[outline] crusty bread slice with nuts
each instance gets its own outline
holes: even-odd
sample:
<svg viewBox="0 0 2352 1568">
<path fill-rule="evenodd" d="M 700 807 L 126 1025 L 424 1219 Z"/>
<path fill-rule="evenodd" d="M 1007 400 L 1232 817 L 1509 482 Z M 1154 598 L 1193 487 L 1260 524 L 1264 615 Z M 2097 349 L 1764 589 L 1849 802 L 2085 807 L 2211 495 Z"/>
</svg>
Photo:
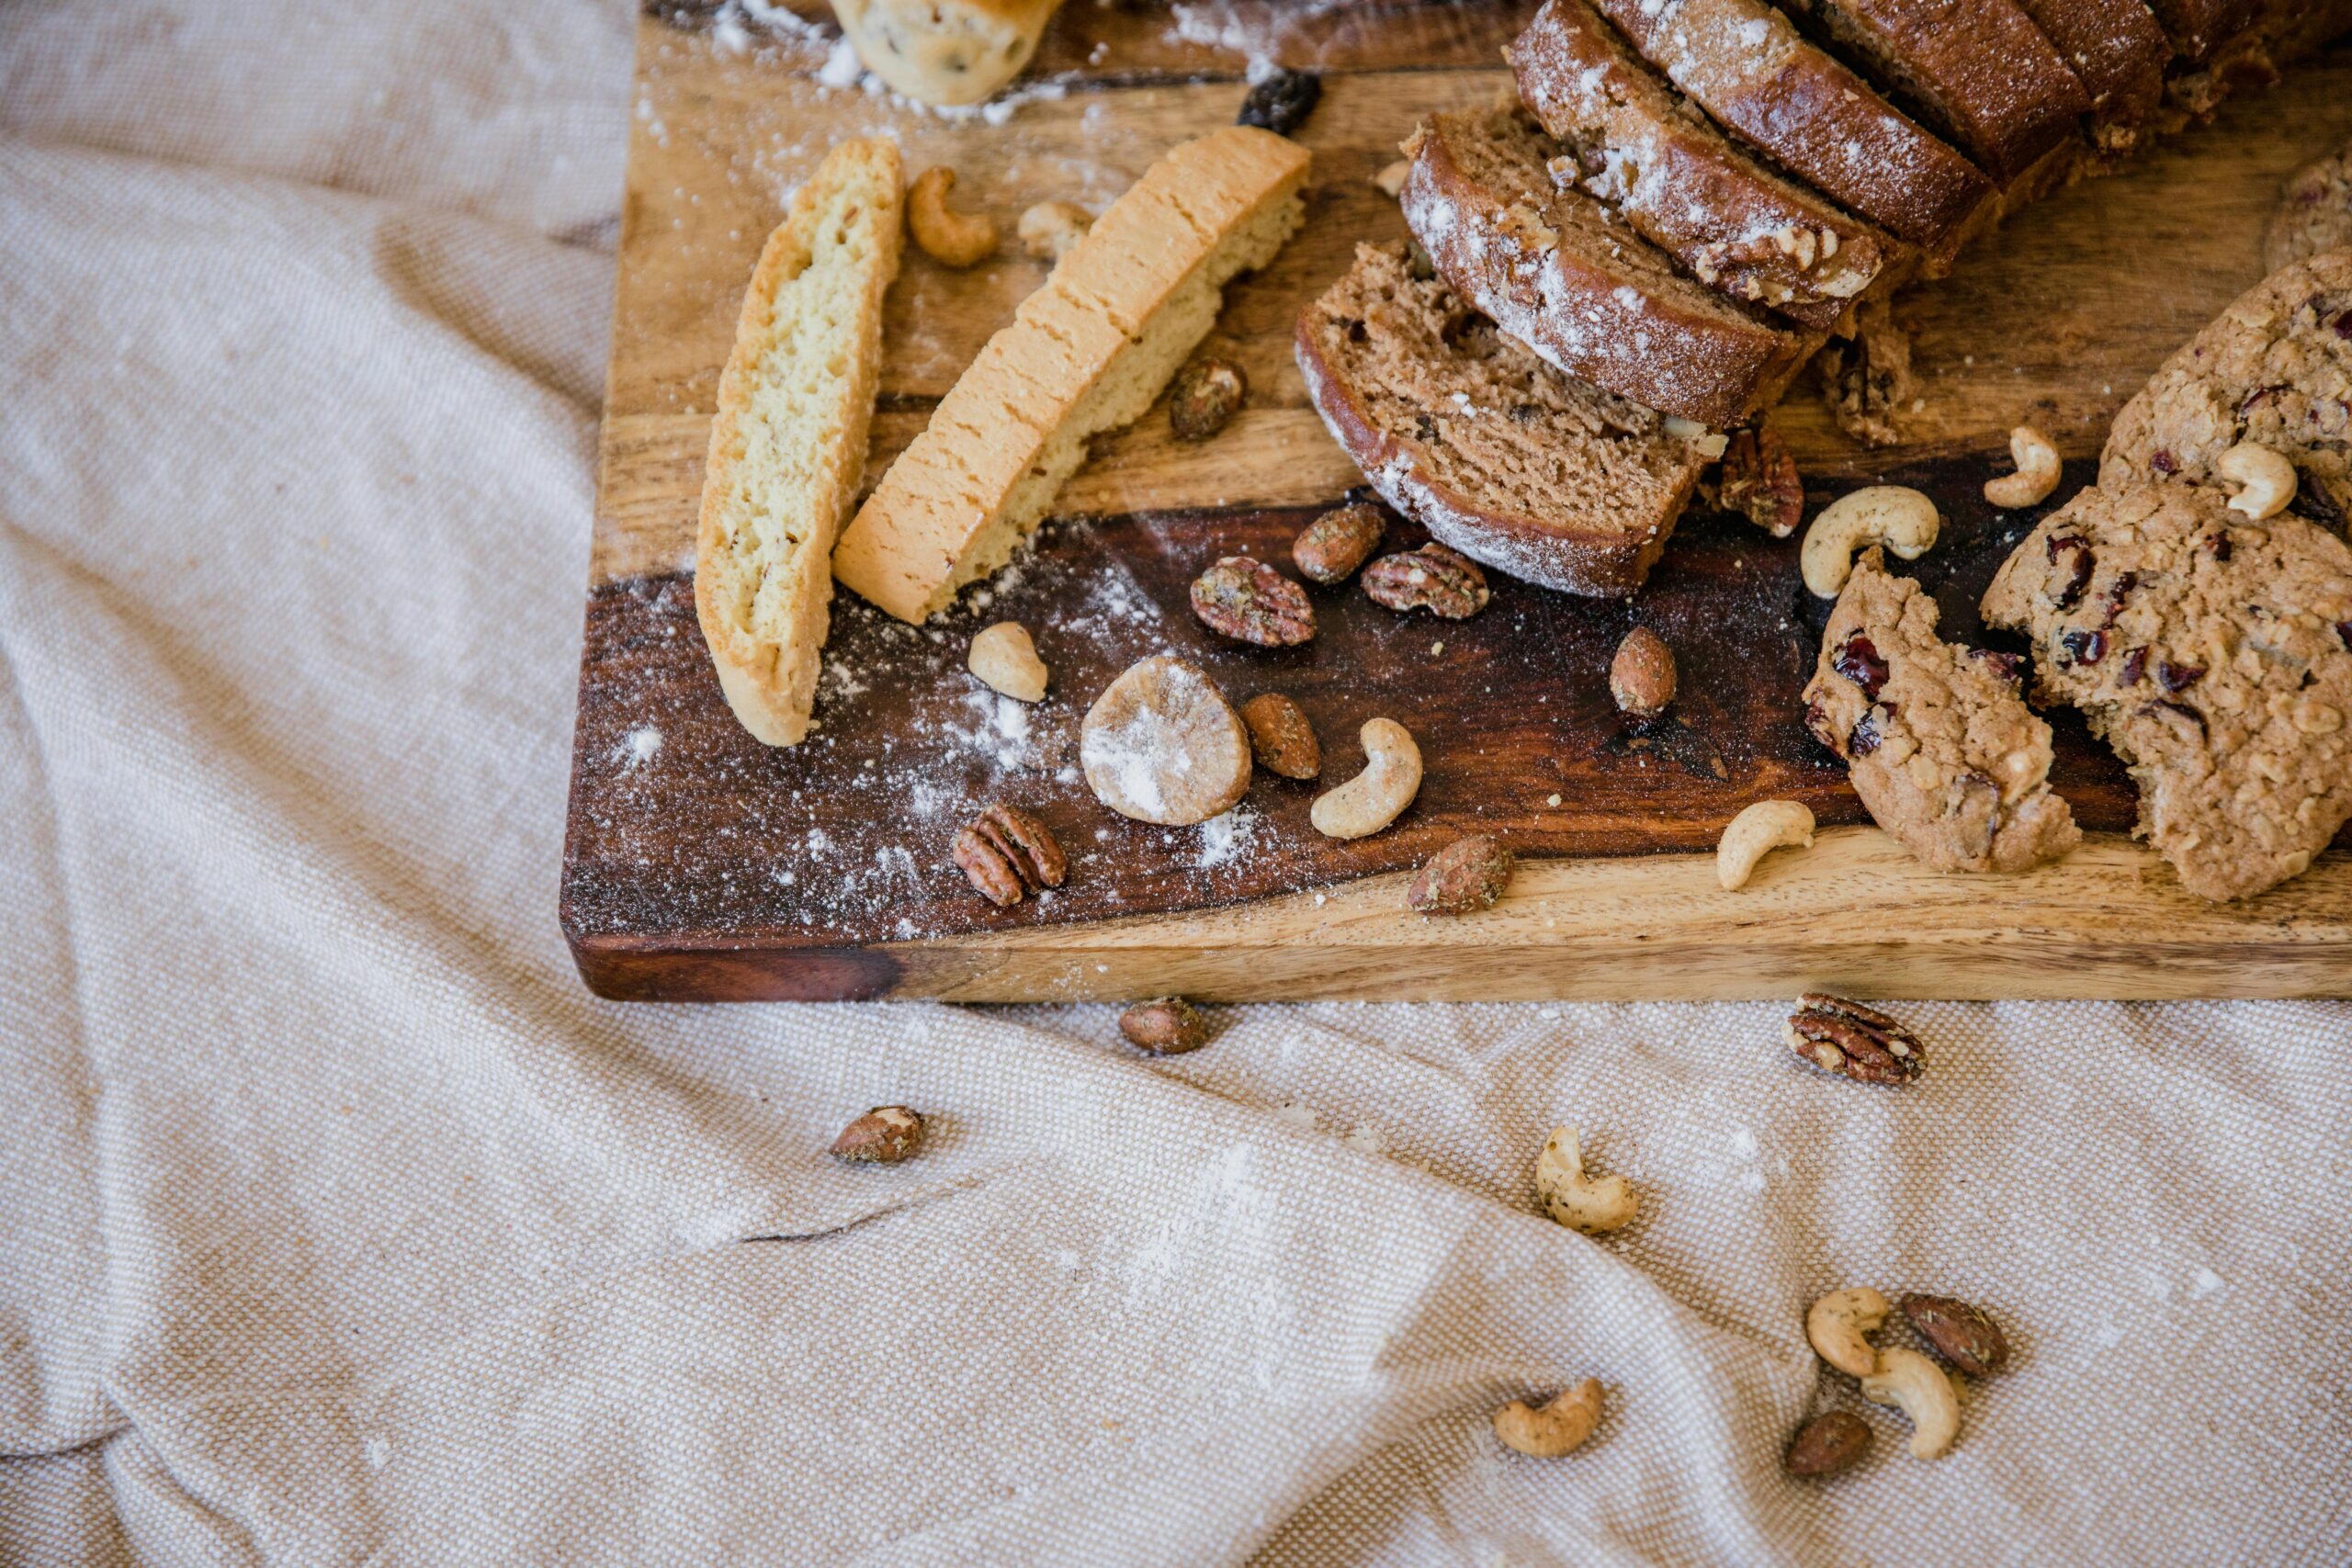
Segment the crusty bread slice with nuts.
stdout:
<svg viewBox="0 0 2352 1568">
<path fill-rule="evenodd" d="M 843 533 L 832 563 L 838 580 L 892 615 L 917 624 L 944 606 L 960 588 L 998 570 L 1043 517 L 1063 484 L 1085 459 L 1088 438 L 1136 420 L 1214 324 L 1227 280 L 1267 263 L 1300 224 L 1308 153 L 1291 141 L 1261 130 L 1234 126 L 1175 147 L 1105 211 L 966 370 Z"/>
<path fill-rule="evenodd" d="M 844 142 L 829 154 L 767 242 L 744 299 L 733 350 L 721 379 L 707 464 L 696 550 L 696 599 L 699 619 L 729 702 L 747 730 L 768 746 L 796 745 L 808 731 L 829 616 L 831 549 L 862 477 L 882 350 L 881 308 L 900 259 L 902 170 L 896 144 L 876 140 Z"/>
</svg>

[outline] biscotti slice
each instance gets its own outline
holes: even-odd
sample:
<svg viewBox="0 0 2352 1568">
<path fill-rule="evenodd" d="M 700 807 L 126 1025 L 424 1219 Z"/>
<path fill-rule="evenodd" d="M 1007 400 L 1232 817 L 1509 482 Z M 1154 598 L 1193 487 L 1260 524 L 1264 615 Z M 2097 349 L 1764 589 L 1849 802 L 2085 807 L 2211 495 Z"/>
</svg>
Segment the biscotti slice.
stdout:
<svg viewBox="0 0 2352 1568">
<path fill-rule="evenodd" d="M 1909 103 L 2003 186 L 2010 186 L 2075 132 L 2075 121 L 2091 107 L 2081 84 L 2049 40 L 2013 0 L 1782 0 L 1784 7 L 1806 17 L 1825 39 Z"/>
<path fill-rule="evenodd" d="M 1299 314 L 1295 352 L 1310 397 L 1334 436 L 1384 498 L 1453 549 L 1524 581 L 1577 594 L 1623 596 L 1637 589 L 1660 554 L 1702 469 L 1722 453 L 1722 437 L 1677 433 L 1658 413 L 1560 374 L 1510 340 L 1434 276 L 1418 275 L 1404 245 L 1359 246 L 1353 268 Z"/>
<path fill-rule="evenodd" d="M 1851 782 L 1874 820 L 1927 864 L 1939 871 L 2015 873 L 2066 854 L 2081 841 L 2068 806 L 2047 784 L 2052 755 L 2051 728 L 2030 712 L 2018 690 L 2018 659 L 1946 643 L 1937 635 L 1938 605 L 1914 580 L 1889 574 L 1875 547 L 1858 558 L 1827 623 L 1814 677 L 1804 690 L 1806 724 L 1818 739 L 1849 762 Z"/>
<path fill-rule="evenodd" d="M 1555 179 L 1572 180 L 1711 286 L 1815 328 L 1831 328 L 1906 248 L 1766 167 L 1731 143 L 1641 61 L 1585 0 L 1550 0 L 1506 51 L 1523 103 L 1563 148 L 1552 169 Z"/>
<path fill-rule="evenodd" d="M 1555 188 L 1547 167 L 1557 150 L 1523 112 L 1500 108 L 1431 117 L 1405 145 L 1412 162 L 1400 197 L 1406 221 L 1453 290 L 1556 367 L 1618 395 L 1716 429 L 1731 426 L 1776 398 L 1824 334 L 1800 334 L 1677 272 L 1671 259 L 1578 190 Z"/>
<path fill-rule="evenodd" d="M 2191 892 L 2216 901 L 2249 897 L 2302 872 L 2352 815 L 2352 547 L 2301 519 L 2283 514 L 2258 524 L 2229 510 L 2222 492 L 2193 485 L 2141 483 L 2086 490 L 2044 520 L 2002 566 L 1982 603 L 1986 620 L 2033 638 L 2037 695 L 2073 704 L 2128 765 L 2141 791 L 2141 826 Z"/>
<path fill-rule="evenodd" d="M 876 140 L 845 141 L 829 153 L 766 243 L 744 298 L 732 352 L 722 374 L 708 448 L 696 543 L 695 598 L 699 620 L 729 705 L 752 736 L 771 746 L 794 746 L 808 730 L 832 593 L 828 558 L 861 481 L 881 358 L 883 299 L 899 265 L 903 174 L 895 143 Z"/>
<path fill-rule="evenodd" d="M 961 587 L 998 570 L 1043 518 L 1062 485 L 1085 459 L 1088 438 L 1136 420 L 1215 323 L 1225 285 L 1238 273 L 1264 265 L 1299 226 L 1308 153 L 1295 143 L 1262 130 L 1233 126 L 1174 148 L 1106 210 L 967 368 L 844 531 L 832 562 L 837 579 L 892 615 L 916 624 L 943 608 Z"/>
<path fill-rule="evenodd" d="M 1995 211 L 1995 188 L 1969 161 L 1892 107 L 1856 74 L 1799 35 L 1786 18 L 1760 0 L 1593 0 L 1643 57 L 1724 128 L 1838 203 L 1926 249 L 1930 270 L 1949 265 L 1951 254 Z"/>
<path fill-rule="evenodd" d="M 2105 169 L 2140 146 L 2163 97 L 2165 71 L 2172 54 L 2170 43 L 2143 0 L 2018 0 L 2020 6 L 2056 48 L 2089 97 L 2091 136 Z"/>
<path fill-rule="evenodd" d="M 2290 509 L 2340 533 L 2352 514 L 2352 251 L 2339 249 L 2284 268 L 2244 294 L 2165 364 L 2117 416 L 2101 457 L 2100 483 L 2110 486 L 2158 479 L 2218 484 L 2213 464 L 2229 447 L 2243 442 L 2269 448 L 2287 457 L 2299 472 Z"/>
<path fill-rule="evenodd" d="M 1063 0 L 831 0 L 836 17 L 861 62 L 894 91 L 922 103 L 940 106 L 979 104 L 1011 81 L 1029 61 L 1046 25 Z"/>
</svg>

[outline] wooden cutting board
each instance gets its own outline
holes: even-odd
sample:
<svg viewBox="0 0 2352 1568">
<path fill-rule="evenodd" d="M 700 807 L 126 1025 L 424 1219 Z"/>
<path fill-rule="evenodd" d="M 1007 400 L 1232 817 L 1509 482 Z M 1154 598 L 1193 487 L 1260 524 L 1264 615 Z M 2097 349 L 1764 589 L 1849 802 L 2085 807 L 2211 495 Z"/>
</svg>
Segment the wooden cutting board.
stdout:
<svg viewBox="0 0 2352 1568">
<path fill-rule="evenodd" d="M 1466 998 L 1781 997 L 1813 985 L 1883 997 L 2284 995 L 2352 993 L 2352 857 L 2342 841 L 2301 879 L 2242 906 L 2207 906 L 2129 835 L 2134 795 L 2118 764 L 2062 713 L 2056 780 L 2092 837 L 2064 864 L 2007 879 L 1933 874 L 1869 824 L 1837 763 L 1801 733 L 1797 703 L 1825 611 L 1798 582 L 1793 547 L 1728 518 L 1689 518 L 1638 604 L 1576 600 L 1496 578 L 1492 606 L 1464 624 L 1393 616 L 1352 589 L 1317 592 L 1321 634 L 1307 649 L 1268 652 L 1214 640 L 1186 609 L 1188 581 L 1220 553 L 1283 561 L 1295 529 L 1361 480 L 1308 407 L 1288 345 L 1295 310 L 1344 269 L 1355 243 L 1403 234 L 1396 207 L 1371 183 L 1419 113 L 1486 100 L 1508 81 L 1497 57 L 1532 4 L 1067 7 L 1010 110 L 947 118 L 823 81 L 830 29 L 744 28 L 706 5 L 649 6 L 639 52 L 562 889 L 562 922 L 583 976 L 602 995 L 635 998 Z M 791 751 L 761 748 L 729 716 L 696 630 L 690 559 L 708 420 L 745 278 L 790 189 L 842 136 L 897 134 L 911 172 L 944 162 L 959 171 L 959 198 L 1011 223 L 1033 201 L 1066 197 L 1099 210 L 1172 142 L 1230 122 L 1245 88 L 1234 40 L 1326 72 L 1325 97 L 1299 137 L 1317 154 L 1306 229 L 1267 272 L 1234 286 L 1211 346 L 1247 367 L 1253 398 L 1238 423 L 1206 446 L 1179 447 L 1159 411 L 1103 444 L 1017 569 L 919 632 L 839 597 L 814 739 Z M 1904 307 L 1924 394 L 1905 447 L 1873 454 L 1846 442 L 1803 384 L 1776 416 L 1805 470 L 1809 504 L 1882 477 L 1928 490 L 1945 511 L 1946 541 L 1918 566 L 1956 635 L 1976 635 L 1975 595 L 2036 513 L 1996 514 L 1978 495 L 2013 423 L 2031 419 L 2059 441 L 2080 484 L 2114 412 L 2163 358 L 2259 275 L 2258 231 L 2285 174 L 2352 133 L 2352 52 L 2342 50 L 2167 143 L 2120 177 L 2083 184 L 2030 210 Z M 1327 784 L 1356 770 L 1360 722 L 1385 714 L 1417 734 L 1429 765 L 1420 798 L 1394 829 L 1351 844 L 1322 840 L 1306 823 L 1314 787 L 1261 775 L 1236 818 L 1206 829 L 1147 828 L 1099 807 L 1076 771 L 1076 726 L 1091 698 L 1132 660 L 1170 649 L 1204 663 L 1235 699 L 1282 689 L 1304 705 L 1327 746 Z M 870 480 L 1044 272 L 1011 245 L 991 264 L 953 274 L 910 250 L 888 312 L 889 344 Z M 1050 897 L 999 911 L 974 894 L 946 855 L 956 828 L 999 798 L 1036 812 L 1070 853 L 1069 884 Z M 1507 901 L 1470 919 L 1426 919 L 1402 910 L 1403 876 L 1437 846 L 1468 829 L 1499 834 L 1523 859 Z M 1806 800 L 1826 829 L 1810 852 L 1773 856 L 1739 894 L 1715 889 L 1711 846 L 1743 804 L 1773 795 Z M 1682 696 L 1667 722 L 1630 727 L 1610 706 L 1603 676 L 1613 644 L 1636 619 L 1663 632 L 1682 658 Z M 1035 710 L 987 694 L 962 669 L 969 634 L 1002 617 L 1030 626 L 1055 681 Z"/>
</svg>

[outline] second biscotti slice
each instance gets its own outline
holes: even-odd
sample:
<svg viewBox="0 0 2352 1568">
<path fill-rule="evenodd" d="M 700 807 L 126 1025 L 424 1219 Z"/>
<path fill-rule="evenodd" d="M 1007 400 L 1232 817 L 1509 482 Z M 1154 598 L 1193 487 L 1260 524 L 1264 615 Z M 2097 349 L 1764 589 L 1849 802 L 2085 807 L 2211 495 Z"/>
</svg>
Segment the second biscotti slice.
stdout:
<svg viewBox="0 0 2352 1568">
<path fill-rule="evenodd" d="M 1063 484 L 1085 459 L 1088 438 L 1136 420 L 1214 324 L 1227 281 L 1269 261 L 1301 223 L 1308 152 L 1291 141 L 1261 130 L 1236 126 L 1175 147 L 1107 209 L 967 367 L 842 534 L 832 562 L 837 579 L 892 615 L 918 623 L 943 608 L 960 588 L 999 569 L 1044 516 Z"/>
<path fill-rule="evenodd" d="M 1431 116 L 1405 145 L 1412 161 L 1400 198 L 1407 222 L 1449 284 L 1507 333 L 1566 372 L 1634 401 L 1718 430 L 1735 424 L 1776 398 L 1824 336 L 1791 330 L 1677 272 L 1674 261 L 1578 189 L 1555 187 L 1548 165 L 1557 150 L 1526 115 L 1510 108 Z"/>
<path fill-rule="evenodd" d="M 877 140 L 843 142 L 828 155 L 766 243 L 743 301 L 734 347 L 721 378 L 707 455 L 696 545 L 697 615 L 729 704 L 752 735 L 772 747 L 797 744 L 808 728 L 832 588 L 827 562 L 861 479 L 882 353 L 881 305 L 900 260 L 902 175 L 896 144 Z"/>
</svg>

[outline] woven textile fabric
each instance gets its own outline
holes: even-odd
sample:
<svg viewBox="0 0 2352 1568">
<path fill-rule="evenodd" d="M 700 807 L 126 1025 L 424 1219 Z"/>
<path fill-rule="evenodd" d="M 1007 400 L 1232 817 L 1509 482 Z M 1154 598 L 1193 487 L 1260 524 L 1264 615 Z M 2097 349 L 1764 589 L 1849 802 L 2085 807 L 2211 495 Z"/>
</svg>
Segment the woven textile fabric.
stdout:
<svg viewBox="0 0 2352 1568">
<path fill-rule="evenodd" d="M 1118 1043 L 1108 1008 L 612 1007 L 582 993 L 553 918 L 634 13 L 618 1 L 438 0 L 333 8 L 289 0 L 22 0 L 0 9 L 0 1562 L 1313 1564 L 2340 1562 L 2352 1556 L 2346 1004 L 1911 1006 L 1934 1066 L 1904 1092 L 1861 1090 L 1792 1066 L 1772 1006 L 1245 1007 L 1199 1055 L 1150 1062 Z M 1932 1465 L 1804 1344 L 1804 1304 L 1849 1283 L 1965 1296 L 2007 1326 L 2015 1366 L 1968 1388 L 1961 1444 Z M 1566 1122 L 1645 1198 L 1633 1228 L 1594 1242 L 1536 1213 L 1529 1164 L 1547 1128 Z M 1542 1462 L 1498 1448 L 1489 1411 L 1590 1374 L 1609 1386 L 1608 1416 L 1584 1451 Z M 842 1168 L 821 1152 L 849 1116 L 896 1100 L 934 1114 L 933 1151 L 898 1170 Z M 1863 1409 L 1878 1438 L 1860 1472 L 1812 1486 L 1781 1476 L 1780 1450 L 1809 1410 Z"/>
</svg>

